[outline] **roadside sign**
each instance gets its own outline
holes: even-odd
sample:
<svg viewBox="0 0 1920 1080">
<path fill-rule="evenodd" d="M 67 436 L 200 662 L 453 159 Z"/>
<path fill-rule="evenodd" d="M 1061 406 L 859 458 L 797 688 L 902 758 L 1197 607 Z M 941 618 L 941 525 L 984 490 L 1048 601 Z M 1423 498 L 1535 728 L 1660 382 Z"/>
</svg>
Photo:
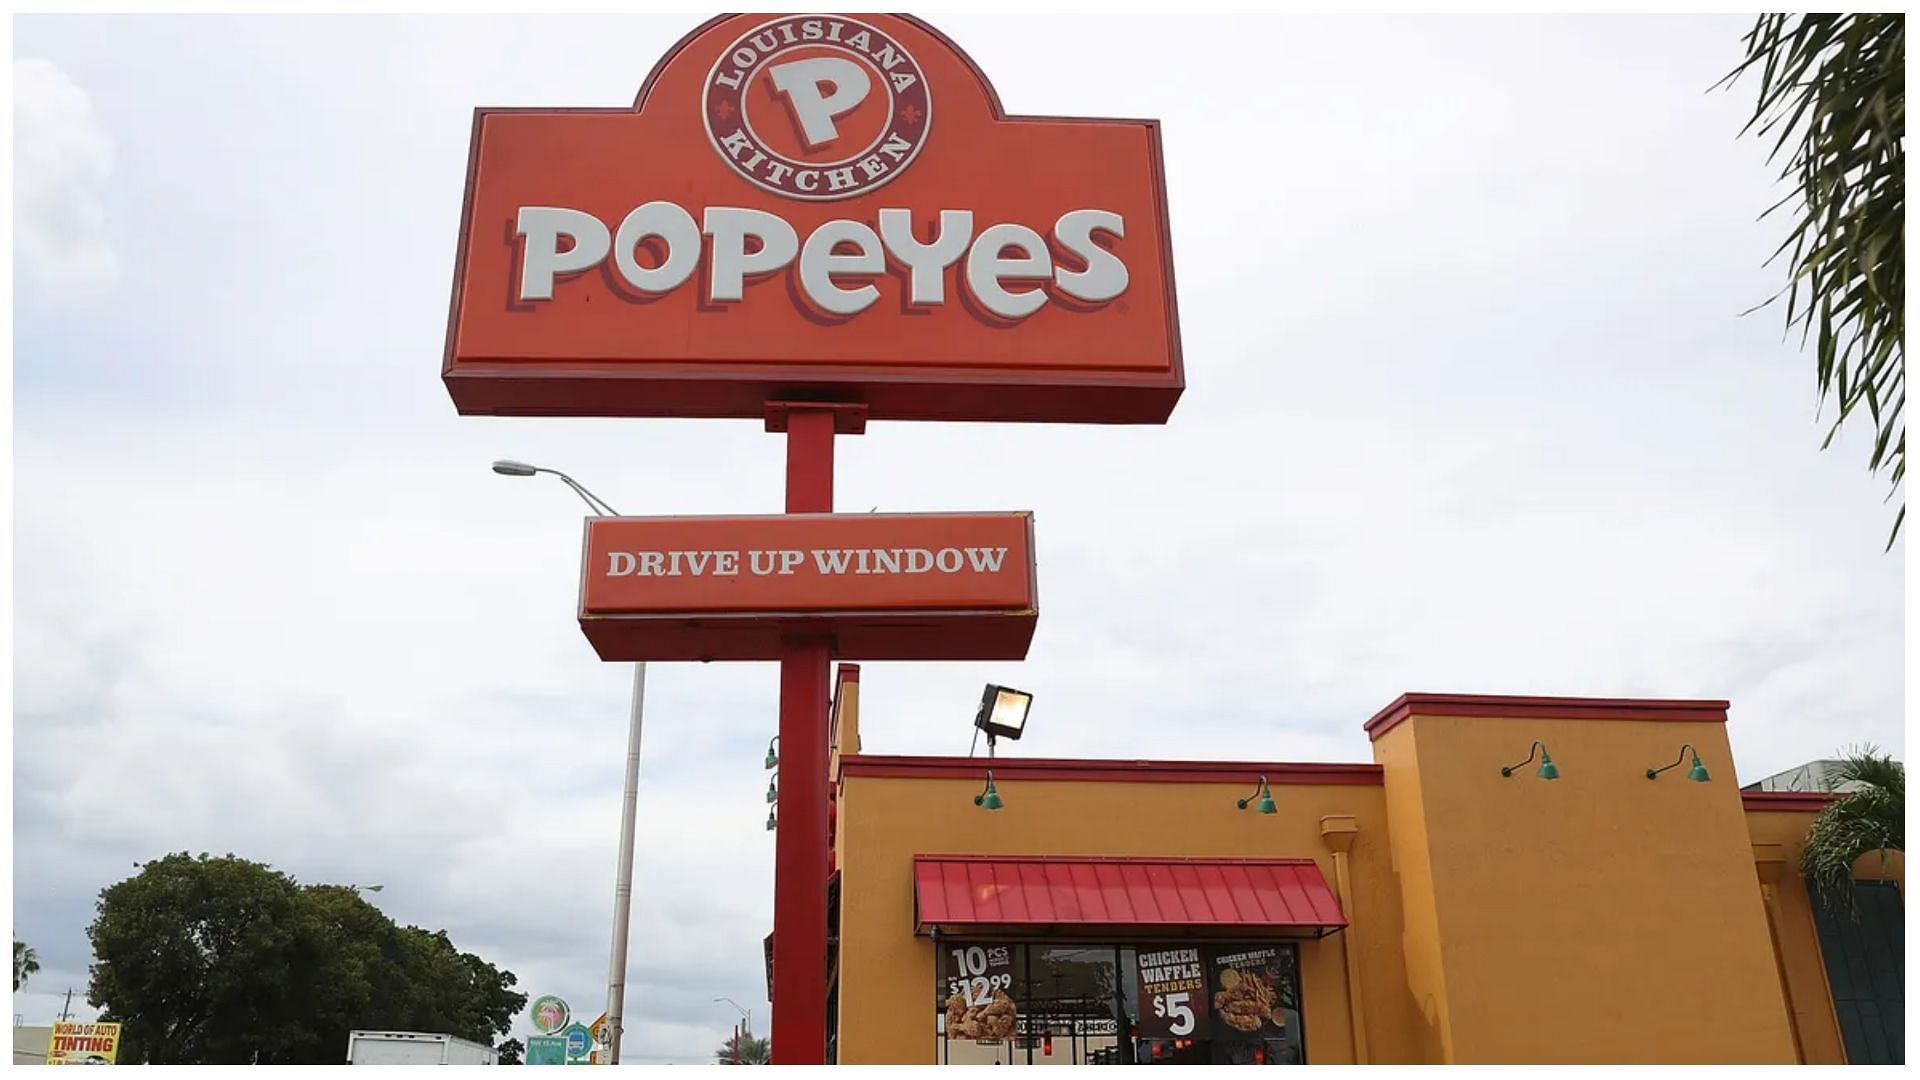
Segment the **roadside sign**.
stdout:
<svg viewBox="0 0 1920 1080">
<path fill-rule="evenodd" d="M 527 1041 L 524 1061 L 528 1065 L 566 1065 L 566 1039 L 558 1035 L 531 1035 Z"/>
<path fill-rule="evenodd" d="M 652 70 L 631 107 L 479 108 L 474 119 L 442 378 L 463 415 L 762 417 L 765 403 L 801 388 L 867 406 L 873 419 L 1164 424 L 1184 387 L 1159 124 L 1154 120 L 1008 116 L 984 73 L 948 38 L 915 17 L 874 13 L 860 16 L 738 14 L 715 18 L 687 36 Z"/>
<path fill-rule="evenodd" d="M 588 1065 L 593 1042 L 590 1030 L 584 1025 L 574 1021 L 561 1034 L 564 1040 L 565 1063 L 569 1065 Z"/>
<path fill-rule="evenodd" d="M 103 1023 L 87 1022 L 55 1022 L 50 1035 L 46 1064 L 53 1065 L 116 1064 L 122 1026 L 116 1022 Z"/>
<path fill-rule="evenodd" d="M 841 659 L 1022 659 L 1028 650 L 1038 617 L 1031 513 L 806 514 L 715 517 L 587 518 L 580 616 L 582 630 L 604 661 L 768 660 L 780 658 L 784 632 L 799 626 L 832 633 Z"/>
<path fill-rule="evenodd" d="M 557 996 L 547 995 L 536 999 L 531 1007 L 531 1023 L 536 1032 L 542 1034 L 553 1034 L 566 1026 L 571 1018 L 570 1010 L 566 1002 Z"/>
<path fill-rule="evenodd" d="M 593 1043 L 596 1047 L 608 1045 L 610 1033 L 607 1014 L 603 1012 L 600 1016 L 589 1025 L 589 1030 Z"/>
</svg>

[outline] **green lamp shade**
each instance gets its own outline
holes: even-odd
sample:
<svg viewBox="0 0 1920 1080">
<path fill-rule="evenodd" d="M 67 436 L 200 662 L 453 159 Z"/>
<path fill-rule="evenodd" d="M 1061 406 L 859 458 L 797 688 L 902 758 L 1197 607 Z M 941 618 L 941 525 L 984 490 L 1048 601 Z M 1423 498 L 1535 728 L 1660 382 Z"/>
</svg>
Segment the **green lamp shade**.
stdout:
<svg viewBox="0 0 1920 1080">
<path fill-rule="evenodd" d="M 1556 764 L 1552 760 L 1550 756 L 1543 752 L 1541 764 L 1537 771 L 1537 776 L 1542 779 L 1549 780 L 1555 780 L 1559 778 L 1559 771 Z"/>
<path fill-rule="evenodd" d="M 771 809 L 765 824 L 766 831 L 775 831 L 777 827 L 777 820 L 776 813 Z"/>
<path fill-rule="evenodd" d="M 1260 813 L 1270 815 L 1277 813 L 1277 806 L 1270 792 L 1264 789 L 1254 808 Z"/>
<path fill-rule="evenodd" d="M 770 781 L 769 787 L 767 790 L 765 800 L 768 804 L 772 804 L 776 803 L 778 798 L 777 787 L 774 782 Z"/>
<path fill-rule="evenodd" d="M 979 806 L 989 811 L 996 811 L 1002 808 L 1004 804 L 993 782 L 989 779 L 982 794 L 975 797 L 974 802 Z"/>
<path fill-rule="evenodd" d="M 1710 775 L 1697 754 L 1694 754 L 1692 765 L 1687 775 L 1688 780 L 1695 782 L 1706 782 L 1710 781 Z"/>
<path fill-rule="evenodd" d="M 774 749 L 770 746 L 764 759 L 763 768 L 768 769 L 774 769 L 778 764 L 778 757 Z"/>
</svg>

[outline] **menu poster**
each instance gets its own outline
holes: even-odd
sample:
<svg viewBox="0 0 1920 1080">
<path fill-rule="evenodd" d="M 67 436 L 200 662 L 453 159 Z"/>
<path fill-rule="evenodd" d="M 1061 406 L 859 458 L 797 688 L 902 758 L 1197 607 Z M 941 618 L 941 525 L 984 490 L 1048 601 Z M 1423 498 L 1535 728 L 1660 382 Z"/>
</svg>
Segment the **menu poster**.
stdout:
<svg viewBox="0 0 1920 1080">
<path fill-rule="evenodd" d="M 1195 947 L 1142 948 L 1137 953 L 1136 967 L 1140 1005 L 1137 1032 L 1143 1038 L 1208 1038 L 1207 978 L 1200 950 Z"/>
<path fill-rule="evenodd" d="M 1298 1038 L 1298 1034 L 1290 1030 L 1290 1016 L 1297 1017 L 1297 1002 L 1291 1001 L 1290 954 L 1276 947 L 1222 949 L 1211 956 L 1208 981 L 1218 1037 L 1251 1039 Z"/>
<path fill-rule="evenodd" d="M 953 944 L 944 947 L 946 975 L 946 1036 L 950 1039 L 972 1039 L 978 1041 L 1000 1041 L 1014 1036 L 1018 1015 L 1014 996 L 1015 982 L 1012 945 Z"/>
</svg>

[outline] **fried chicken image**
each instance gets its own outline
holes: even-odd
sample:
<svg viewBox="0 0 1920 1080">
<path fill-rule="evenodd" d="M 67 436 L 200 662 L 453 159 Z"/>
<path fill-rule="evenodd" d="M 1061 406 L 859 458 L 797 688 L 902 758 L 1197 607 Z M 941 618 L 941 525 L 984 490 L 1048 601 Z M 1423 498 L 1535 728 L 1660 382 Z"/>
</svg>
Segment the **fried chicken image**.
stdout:
<svg viewBox="0 0 1920 1080">
<path fill-rule="evenodd" d="M 949 997 L 946 1004 L 947 1034 L 949 1038 L 998 1040 L 1010 1038 L 1014 1033 L 1017 1014 L 1016 1004 L 1004 991 L 996 990 L 987 1005 L 968 1006 L 964 993 L 955 993 Z"/>
<path fill-rule="evenodd" d="M 1264 979 L 1244 975 L 1230 969 L 1222 974 L 1221 982 L 1225 988 L 1214 994 L 1214 1011 L 1230 1026 L 1242 1032 L 1253 1032 L 1259 1030 L 1266 1019 L 1272 1015 L 1276 1004 L 1273 987 Z"/>
</svg>

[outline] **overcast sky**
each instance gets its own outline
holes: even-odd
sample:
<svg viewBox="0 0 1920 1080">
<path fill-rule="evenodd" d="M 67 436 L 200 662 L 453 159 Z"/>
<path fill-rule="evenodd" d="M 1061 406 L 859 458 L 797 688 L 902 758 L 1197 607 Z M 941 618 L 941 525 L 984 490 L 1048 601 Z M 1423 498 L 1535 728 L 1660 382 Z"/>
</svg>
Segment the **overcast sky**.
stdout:
<svg viewBox="0 0 1920 1080">
<path fill-rule="evenodd" d="M 863 737 L 871 753 L 964 753 L 981 682 L 1004 681 L 1037 694 L 1024 755 L 1369 761 L 1362 721 L 1402 691 L 1730 698 L 1735 770 L 1743 782 L 1869 739 L 1902 754 L 1901 549 L 1881 553 L 1893 512 L 1856 436 L 1820 453 L 1811 357 L 1784 339 L 1776 310 L 1740 317 L 1781 283 L 1763 264 L 1785 227 L 1755 216 L 1777 198 L 1761 142 L 1737 139 L 1749 93 L 1707 90 L 1739 57 L 1745 18 L 1044 19 L 935 16 L 1019 113 L 1161 117 L 1189 388 L 1166 428 L 883 423 L 840 445 L 839 510 L 1034 510 L 1044 618 L 1024 664 L 865 664 Z M 599 663 L 574 623 L 581 506 L 559 483 L 493 477 L 486 463 L 505 455 L 563 468 L 629 514 L 778 512 L 783 445 L 753 422 L 460 419 L 438 378 L 472 107 L 624 105 L 655 62 L 699 17 L 569 19 L 18 19 L 15 30 L 15 928 L 44 966 L 13 1010 L 44 1024 L 69 985 L 84 993 L 92 900 L 139 861 L 173 850 L 234 852 L 314 881 L 385 884 L 376 901 L 398 920 L 434 927 L 592 1019 L 603 997 L 629 668 Z M 774 664 L 658 665 L 648 685 L 627 1053 L 630 1061 L 702 1060 L 731 1028 L 728 995 L 767 1017 L 760 943 L 771 922 L 771 856 L 760 757 L 777 721 Z"/>
</svg>

